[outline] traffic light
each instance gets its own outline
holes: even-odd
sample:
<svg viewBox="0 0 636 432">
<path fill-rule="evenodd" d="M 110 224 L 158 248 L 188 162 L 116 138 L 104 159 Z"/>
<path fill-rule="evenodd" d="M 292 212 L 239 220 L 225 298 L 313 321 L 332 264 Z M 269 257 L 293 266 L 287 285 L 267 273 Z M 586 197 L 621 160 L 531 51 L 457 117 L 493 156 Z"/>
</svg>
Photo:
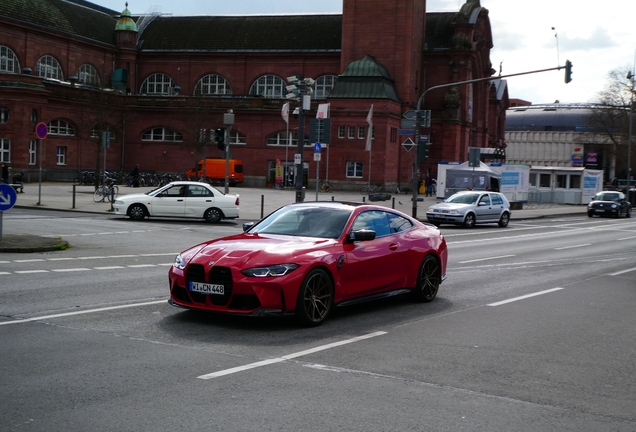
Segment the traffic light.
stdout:
<svg viewBox="0 0 636 432">
<path fill-rule="evenodd" d="M 429 159 L 429 148 L 430 144 L 427 139 L 420 139 L 418 142 L 418 162 L 423 162 Z"/>
<path fill-rule="evenodd" d="M 572 63 L 568 60 L 566 60 L 565 69 L 565 83 L 568 83 L 572 81 Z"/>
<path fill-rule="evenodd" d="M 225 128 L 218 128 L 214 130 L 215 139 L 214 137 L 214 139 L 217 144 L 218 149 L 224 151 L 225 149 Z"/>
</svg>

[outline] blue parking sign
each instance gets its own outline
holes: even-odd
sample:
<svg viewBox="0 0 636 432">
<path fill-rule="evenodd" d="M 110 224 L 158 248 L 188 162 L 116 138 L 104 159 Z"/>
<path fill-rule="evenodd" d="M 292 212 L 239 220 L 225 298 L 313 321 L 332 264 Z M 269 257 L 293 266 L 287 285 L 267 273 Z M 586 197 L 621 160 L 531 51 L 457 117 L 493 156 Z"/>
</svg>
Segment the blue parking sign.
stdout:
<svg viewBox="0 0 636 432">
<path fill-rule="evenodd" d="M 15 204 L 17 199 L 17 195 L 13 187 L 7 184 L 0 184 L 0 211 L 10 210 Z"/>
<path fill-rule="evenodd" d="M 316 142 L 314 145 L 314 152 L 316 153 L 320 153 L 321 151 L 321 144 L 320 142 Z"/>
</svg>

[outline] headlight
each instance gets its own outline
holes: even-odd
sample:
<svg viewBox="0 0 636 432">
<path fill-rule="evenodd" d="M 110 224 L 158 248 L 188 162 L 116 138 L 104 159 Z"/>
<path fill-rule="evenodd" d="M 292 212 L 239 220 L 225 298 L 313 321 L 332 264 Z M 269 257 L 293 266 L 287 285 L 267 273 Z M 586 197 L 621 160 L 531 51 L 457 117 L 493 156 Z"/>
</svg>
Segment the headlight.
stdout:
<svg viewBox="0 0 636 432">
<path fill-rule="evenodd" d="M 117 204 L 122 205 L 124 202 L 120 200 L 116 200 L 115 199 L 114 204 Z"/>
<path fill-rule="evenodd" d="M 429 207 L 428 210 L 428 212 L 435 212 L 435 209 L 433 207 Z"/>
<path fill-rule="evenodd" d="M 618 207 L 618 205 L 616 204 L 612 204 L 611 208 L 612 207 L 614 209 Z"/>
<path fill-rule="evenodd" d="M 173 264 L 174 267 L 181 270 L 185 269 L 186 263 L 182 258 L 181 255 L 177 255 Z"/>
<path fill-rule="evenodd" d="M 252 268 L 250 269 L 242 270 L 241 273 L 249 277 L 264 277 L 275 276 L 273 277 L 283 276 L 291 272 L 300 266 L 296 264 L 280 264 L 271 266 Z"/>
<path fill-rule="evenodd" d="M 590 203 L 589 202 L 587 206 L 589 207 L 587 208 L 590 208 L 592 207 L 592 202 L 591 202 Z"/>
<path fill-rule="evenodd" d="M 458 211 L 455 209 L 451 210 L 448 212 L 451 214 L 458 214 Z"/>
</svg>

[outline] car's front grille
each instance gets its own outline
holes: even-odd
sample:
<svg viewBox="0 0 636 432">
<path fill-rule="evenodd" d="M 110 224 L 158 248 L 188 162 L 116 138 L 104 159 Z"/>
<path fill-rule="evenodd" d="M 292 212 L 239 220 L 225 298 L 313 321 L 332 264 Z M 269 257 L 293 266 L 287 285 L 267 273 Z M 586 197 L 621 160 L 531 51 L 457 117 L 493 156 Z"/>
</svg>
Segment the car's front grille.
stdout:
<svg viewBox="0 0 636 432">
<path fill-rule="evenodd" d="M 204 282 L 212 284 L 224 285 L 224 295 L 212 294 L 205 294 L 189 291 L 188 292 L 192 301 L 202 304 L 209 303 L 218 306 L 222 306 L 227 304 L 232 294 L 233 282 L 231 271 L 228 267 L 211 267 L 206 278 L 205 267 L 200 264 L 190 264 L 187 269 L 186 274 L 186 283 L 189 287 L 189 282 Z"/>
</svg>

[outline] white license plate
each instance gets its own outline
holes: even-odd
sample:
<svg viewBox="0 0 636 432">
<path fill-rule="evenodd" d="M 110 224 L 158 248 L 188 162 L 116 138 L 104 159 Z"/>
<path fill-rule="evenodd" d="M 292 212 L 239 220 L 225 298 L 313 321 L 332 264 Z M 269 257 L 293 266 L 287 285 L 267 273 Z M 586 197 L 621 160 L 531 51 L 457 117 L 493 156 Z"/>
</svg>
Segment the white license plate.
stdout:
<svg viewBox="0 0 636 432">
<path fill-rule="evenodd" d="M 600 209 L 596 209 L 595 212 L 601 213 L 605 211 L 606 210 Z"/>
<path fill-rule="evenodd" d="M 224 285 L 213 284 L 197 282 L 190 282 L 190 291 L 198 292 L 200 293 L 209 294 L 224 295 Z"/>
</svg>

